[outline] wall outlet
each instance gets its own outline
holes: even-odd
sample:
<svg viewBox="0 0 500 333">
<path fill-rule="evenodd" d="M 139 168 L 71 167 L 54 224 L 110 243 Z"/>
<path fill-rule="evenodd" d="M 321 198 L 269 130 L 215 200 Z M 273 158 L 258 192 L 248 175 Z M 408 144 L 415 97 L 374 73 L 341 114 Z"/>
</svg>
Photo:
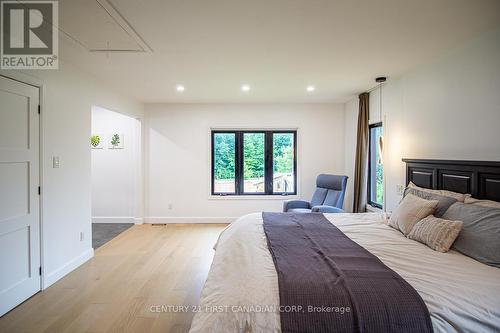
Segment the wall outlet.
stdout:
<svg viewBox="0 0 500 333">
<path fill-rule="evenodd" d="M 80 232 L 80 241 L 83 241 L 84 239 L 84 232 Z"/>
<path fill-rule="evenodd" d="M 402 196 L 404 193 L 405 186 L 401 184 L 398 184 L 396 188 L 396 190 L 397 194 Z"/>
<path fill-rule="evenodd" d="M 53 164 L 53 168 L 59 168 L 60 166 L 60 160 L 59 156 L 53 156 L 53 161 L 52 159 Z"/>
<path fill-rule="evenodd" d="M 172 210 L 173 209 L 173 205 L 174 204 L 170 203 L 168 205 L 168 210 Z"/>
</svg>

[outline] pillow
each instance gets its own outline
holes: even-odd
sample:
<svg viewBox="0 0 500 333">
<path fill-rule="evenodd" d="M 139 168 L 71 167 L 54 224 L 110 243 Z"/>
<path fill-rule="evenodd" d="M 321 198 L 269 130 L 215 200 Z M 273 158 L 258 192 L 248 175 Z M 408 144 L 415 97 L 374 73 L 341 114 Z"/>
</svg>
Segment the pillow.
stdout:
<svg viewBox="0 0 500 333">
<path fill-rule="evenodd" d="M 465 198 L 471 195 L 467 194 L 463 194 L 461 193 L 444 190 L 436 190 L 419 187 L 412 182 L 408 183 L 408 188 L 411 188 L 430 193 L 442 196 L 449 197 L 453 198 L 460 202 L 464 202 Z"/>
<path fill-rule="evenodd" d="M 500 209 L 472 204 L 459 203 L 457 202 L 451 206 L 443 216 L 444 219 L 453 220 L 459 220 L 463 221 L 463 227 L 452 248 L 468 256 L 488 265 L 500 268 Z"/>
<path fill-rule="evenodd" d="M 464 203 L 469 204 L 474 204 L 486 207 L 500 208 L 500 202 L 493 201 L 489 200 L 485 200 L 477 199 L 470 197 L 466 197 Z"/>
<path fill-rule="evenodd" d="M 399 205 L 393 212 L 389 220 L 389 225 L 394 228 L 400 230 L 405 236 L 409 234 L 415 224 L 422 219 L 433 213 L 438 203 L 438 200 L 426 200 L 418 197 L 412 194 L 407 194 L 403 199 Z"/>
<path fill-rule="evenodd" d="M 463 224 L 463 221 L 452 221 L 439 218 L 432 215 L 430 215 L 416 223 L 410 233 L 408 234 L 408 238 L 418 241 L 439 252 L 447 252 L 459 234 Z"/>
<path fill-rule="evenodd" d="M 437 200 L 438 204 L 435 209 L 434 216 L 438 217 L 442 217 L 442 216 L 451 205 L 458 201 L 453 198 L 447 196 L 443 196 L 428 192 L 423 191 L 412 187 L 405 188 L 404 196 L 410 193 L 419 197 L 423 199 L 430 200 Z"/>
</svg>

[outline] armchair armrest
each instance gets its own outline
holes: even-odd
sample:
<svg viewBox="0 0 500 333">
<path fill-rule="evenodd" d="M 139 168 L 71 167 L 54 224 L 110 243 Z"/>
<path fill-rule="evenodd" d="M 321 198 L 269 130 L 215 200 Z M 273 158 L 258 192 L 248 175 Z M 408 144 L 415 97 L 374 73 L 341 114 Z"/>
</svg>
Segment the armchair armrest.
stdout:
<svg viewBox="0 0 500 333">
<path fill-rule="evenodd" d="M 336 207 L 324 205 L 319 205 L 317 206 L 312 207 L 312 212 L 329 213 L 342 213 L 345 211 L 341 209 Z"/>
<path fill-rule="evenodd" d="M 286 212 L 291 209 L 298 208 L 304 208 L 309 209 L 310 207 L 310 203 L 306 201 L 302 200 L 288 200 L 283 202 L 283 212 Z"/>
</svg>

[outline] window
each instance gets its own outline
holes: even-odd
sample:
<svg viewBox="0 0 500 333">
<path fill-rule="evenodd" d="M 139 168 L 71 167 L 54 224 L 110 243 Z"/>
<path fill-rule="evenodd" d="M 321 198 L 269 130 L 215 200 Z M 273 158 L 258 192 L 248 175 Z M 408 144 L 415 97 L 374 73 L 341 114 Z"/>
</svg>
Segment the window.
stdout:
<svg viewBox="0 0 500 333">
<path fill-rule="evenodd" d="M 211 194 L 216 195 L 283 195 L 296 194 L 296 131 L 283 131 L 254 130 L 250 131 L 214 130 L 212 134 L 212 185 Z"/>
<path fill-rule="evenodd" d="M 236 146 L 235 148 L 236 137 L 235 133 L 214 133 L 212 137 L 213 145 L 213 160 L 215 161 L 213 165 L 213 176 L 216 180 L 213 185 L 214 192 L 221 193 L 235 193 L 235 181 L 236 163 L 235 158 Z"/>
<path fill-rule="evenodd" d="M 265 133 L 243 133 L 243 193 L 265 193 Z"/>
<path fill-rule="evenodd" d="M 382 123 L 369 125 L 369 152 L 368 175 L 368 202 L 371 206 L 381 208 L 383 207 L 383 168 L 381 150 L 381 143 L 383 131 Z"/>
<path fill-rule="evenodd" d="M 291 192 L 295 194 L 295 133 L 273 133 L 273 193 L 287 193 Z"/>
</svg>

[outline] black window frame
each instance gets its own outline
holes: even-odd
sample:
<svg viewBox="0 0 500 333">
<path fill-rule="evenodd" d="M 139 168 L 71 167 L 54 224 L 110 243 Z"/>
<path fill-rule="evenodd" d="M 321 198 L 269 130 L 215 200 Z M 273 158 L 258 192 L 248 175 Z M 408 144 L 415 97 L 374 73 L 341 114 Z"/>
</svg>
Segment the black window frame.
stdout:
<svg viewBox="0 0 500 333">
<path fill-rule="evenodd" d="M 216 130 L 211 130 L 211 195 L 216 196 L 246 196 L 279 195 L 284 196 L 293 195 L 297 195 L 297 130 L 230 130 L 218 129 Z M 244 182 L 243 165 L 244 161 L 243 142 L 244 133 L 264 133 L 264 183 L 265 188 L 264 192 L 244 192 Z M 235 134 L 235 192 L 214 192 L 215 180 L 215 176 L 214 172 L 215 164 L 215 153 L 214 146 L 215 142 L 214 138 L 216 134 Z M 293 162 L 294 176 L 294 187 L 293 192 L 274 192 L 273 189 L 273 145 L 274 134 L 281 134 L 293 134 L 293 152 L 294 158 Z"/>
<path fill-rule="evenodd" d="M 383 124 L 382 122 L 378 122 L 369 125 L 368 136 L 368 166 L 367 187 L 367 202 L 370 206 L 375 207 L 381 209 L 383 209 L 383 203 L 381 204 L 371 200 L 371 192 L 372 188 L 371 183 L 372 160 L 371 155 L 372 157 L 371 136 L 372 130 L 373 128 L 382 127 L 383 130 Z"/>
</svg>

